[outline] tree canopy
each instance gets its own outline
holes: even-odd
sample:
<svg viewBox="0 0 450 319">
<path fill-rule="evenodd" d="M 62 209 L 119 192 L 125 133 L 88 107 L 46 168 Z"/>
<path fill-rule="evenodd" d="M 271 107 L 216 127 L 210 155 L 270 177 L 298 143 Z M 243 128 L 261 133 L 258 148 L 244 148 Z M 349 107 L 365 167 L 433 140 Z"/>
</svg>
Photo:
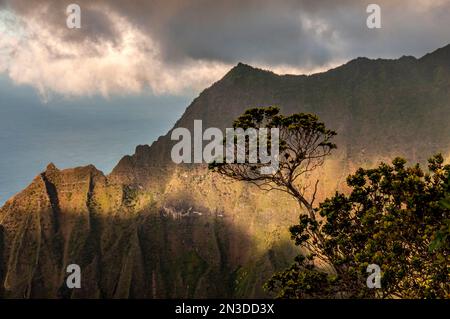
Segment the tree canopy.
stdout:
<svg viewBox="0 0 450 319">
<path fill-rule="evenodd" d="M 313 205 L 317 188 L 317 181 L 312 191 L 309 186 L 307 178 L 311 172 L 322 165 L 325 159 L 337 146 L 331 142 L 336 133 L 325 126 L 314 114 L 299 113 L 288 116 L 281 115 L 278 107 L 267 107 L 263 108 L 253 108 L 248 110 L 234 121 L 233 127 L 245 129 L 254 128 L 258 129 L 265 128 L 279 128 L 279 169 L 272 174 L 261 174 L 259 170 L 261 163 L 228 163 L 224 160 L 212 162 L 209 168 L 216 172 L 234 179 L 252 183 L 266 190 L 278 190 L 286 192 L 294 197 L 303 208 L 310 212 L 310 217 L 314 218 Z M 247 140 L 246 152 L 248 156 L 249 149 Z M 270 146 L 271 140 L 268 136 L 268 145 Z"/>
<path fill-rule="evenodd" d="M 322 218 L 318 223 L 307 216 L 301 215 L 299 224 L 290 228 L 291 234 L 297 245 L 303 246 L 312 229 L 321 233 L 324 239 L 324 252 L 335 267 L 336 272 L 328 272 L 321 269 L 314 264 L 313 254 L 298 256 L 290 268 L 275 275 L 267 284 L 268 289 L 278 292 L 279 297 L 294 298 L 322 297 L 327 298 L 343 297 L 368 298 L 450 298 L 450 264 L 449 253 L 450 207 L 449 203 L 450 183 L 450 165 L 443 165 L 443 156 L 437 155 L 429 160 L 429 172 L 424 172 L 419 164 L 407 168 L 405 159 L 395 158 L 390 165 L 382 163 L 375 169 L 359 169 L 346 180 L 351 190 L 350 194 L 337 193 L 319 205 L 316 211 Z M 369 264 L 378 264 L 381 269 L 381 289 L 369 289 L 366 284 L 367 274 L 366 269 Z"/>
</svg>

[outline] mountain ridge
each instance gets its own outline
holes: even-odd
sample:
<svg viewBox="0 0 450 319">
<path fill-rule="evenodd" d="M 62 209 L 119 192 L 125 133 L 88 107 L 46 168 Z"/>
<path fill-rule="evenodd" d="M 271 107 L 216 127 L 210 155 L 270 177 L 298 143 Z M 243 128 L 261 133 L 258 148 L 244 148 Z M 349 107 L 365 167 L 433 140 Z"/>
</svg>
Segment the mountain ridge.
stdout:
<svg viewBox="0 0 450 319">
<path fill-rule="evenodd" d="M 392 65 L 398 64 L 396 69 L 409 69 L 412 65 L 416 65 L 423 73 L 427 66 L 426 63 L 436 55 L 438 61 L 444 61 L 450 68 L 450 44 L 418 58 L 412 59 L 406 56 L 396 59 L 378 59 L 358 58 L 350 61 L 338 67 L 329 70 L 325 72 L 309 75 L 279 75 L 267 70 L 256 68 L 240 62 L 233 68 L 219 81 L 215 83 L 201 93 L 188 107 L 183 115 L 166 135 L 161 136 L 149 146 L 147 145 L 137 145 L 135 154 L 126 156 L 125 161 L 134 161 L 138 163 L 140 158 L 147 160 L 152 160 L 161 162 L 169 160 L 168 158 L 160 159 L 153 159 L 153 153 L 161 154 L 160 144 L 170 144 L 168 137 L 173 129 L 180 126 L 190 128 L 188 121 L 193 122 L 193 113 L 200 118 L 204 119 L 208 109 L 200 111 L 196 110 L 192 111 L 198 105 L 197 101 L 202 98 L 209 99 L 208 95 L 219 87 L 219 90 L 224 90 L 223 86 L 230 87 L 236 80 L 241 85 L 250 81 L 269 82 L 274 80 L 279 80 L 288 84 L 294 82 L 299 82 L 301 86 L 304 81 L 320 81 L 324 78 L 326 79 L 338 76 L 342 76 L 350 78 L 356 72 L 365 74 L 378 70 L 373 70 L 373 66 L 390 69 Z M 233 119 L 242 113 L 245 108 L 241 106 L 236 109 L 231 111 L 232 116 L 225 117 L 226 125 L 231 125 Z M 222 129 L 226 126 L 220 121 L 213 118 L 211 124 L 206 125 L 218 127 Z M 122 159 L 109 175 L 114 176 L 120 169 L 123 164 Z M 247 107 L 264 106 L 268 104 L 278 104 L 261 102 L 261 106 L 256 103 L 248 103 Z M 215 112 L 227 112 L 227 106 L 221 104 L 222 108 L 215 107 Z M 315 113 L 313 109 L 309 109 L 308 111 Z M 449 85 L 448 79 L 444 85 Z M 157 150 L 152 152 L 152 148 Z M 165 149 L 163 152 L 169 153 Z"/>
</svg>

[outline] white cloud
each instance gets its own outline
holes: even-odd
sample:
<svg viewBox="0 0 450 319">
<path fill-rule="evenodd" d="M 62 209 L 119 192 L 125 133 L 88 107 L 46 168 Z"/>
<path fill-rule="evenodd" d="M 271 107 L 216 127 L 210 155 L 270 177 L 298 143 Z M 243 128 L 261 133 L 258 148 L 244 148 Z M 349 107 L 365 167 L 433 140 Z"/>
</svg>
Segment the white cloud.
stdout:
<svg viewBox="0 0 450 319">
<path fill-rule="evenodd" d="M 0 39 L 0 72 L 6 72 L 17 84 L 27 84 L 35 87 L 45 99 L 53 92 L 69 96 L 93 95 L 99 93 L 105 96 L 116 94 L 138 93 L 145 89 L 150 89 L 155 94 L 181 94 L 184 90 L 204 88 L 224 75 L 231 66 L 217 62 L 196 61 L 187 59 L 182 63 L 175 66 L 166 64 L 161 57 L 159 46 L 151 38 L 132 26 L 127 20 L 117 16 L 111 17 L 120 33 L 118 41 L 101 41 L 97 42 L 87 41 L 70 41 L 56 33 L 39 20 L 31 18 L 16 22 L 15 28 L 20 25 L 25 31 L 21 34 L 14 33 L 10 26 Z"/>
</svg>

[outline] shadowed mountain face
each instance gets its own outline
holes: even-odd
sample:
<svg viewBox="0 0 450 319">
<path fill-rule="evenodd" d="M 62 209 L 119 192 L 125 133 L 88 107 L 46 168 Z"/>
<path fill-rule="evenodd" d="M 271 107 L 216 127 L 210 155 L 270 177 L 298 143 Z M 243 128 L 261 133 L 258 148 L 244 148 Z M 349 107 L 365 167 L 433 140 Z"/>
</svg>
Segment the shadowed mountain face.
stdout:
<svg viewBox="0 0 450 319">
<path fill-rule="evenodd" d="M 124 157 L 108 177 L 91 166 L 61 171 L 51 165 L 23 191 L 8 201 L 0 211 L 0 293 L 7 297 L 87 297 L 92 298 L 133 297 L 154 298 L 177 297 L 255 297 L 266 296 L 261 284 L 276 270 L 285 266 L 298 251 L 290 244 L 288 229 L 300 212 L 293 201 L 281 193 L 265 193 L 251 186 L 230 181 L 209 173 L 204 166 L 174 166 L 170 159 L 171 142 L 170 132 L 149 146 L 138 146 L 134 155 Z M 438 150 L 448 157 L 450 150 L 450 45 L 421 58 L 403 57 L 397 60 L 373 60 L 359 58 L 329 72 L 308 76 L 281 76 L 242 64 L 237 65 L 225 77 L 203 92 L 195 99 L 175 126 L 192 129 L 194 119 L 203 119 L 203 127 L 230 127 L 233 119 L 250 107 L 276 105 L 281 107 L 282 113 L 305 112 L 315 113 L 331 128 L 338 132 L 337 143 L 338 149 L 315 176 L 321 178 L 319 200 L 338 189 L 345 190 L 345 176 L 359 166 L 368 166 L 400 155 L 414 162 L 423 162 Z M 74 263 L 80 265 L 82 272 L 82 288 L 71 290 L 65 287 L 66 266 Z"/>
</svg>

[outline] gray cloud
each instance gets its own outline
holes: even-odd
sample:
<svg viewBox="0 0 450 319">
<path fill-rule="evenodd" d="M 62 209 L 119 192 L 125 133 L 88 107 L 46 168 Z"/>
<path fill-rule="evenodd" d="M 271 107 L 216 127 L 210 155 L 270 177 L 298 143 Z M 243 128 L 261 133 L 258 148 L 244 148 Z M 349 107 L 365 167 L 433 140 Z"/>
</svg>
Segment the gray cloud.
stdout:
<svg viewBox="0 0 450 319">
<path fill-rule="evenodd" d="M 156 60 L 165 66 L 175 68 L 198 61 L 202 63 L 215 63 L 221 66 L 219 74 L 224 68 L 240 61 L 267 67 L 282 67 L 306 71 L 321 68 L 359 56 L 380 57 L 397 57 L 404 54 L 421 55 L 450 42 L 450 0 L 375 0 L 382 8 L 382 30 L 371 30 L 366 27 L 366 6 L 373 1 L 347 0 L 324 1 L 310 0 L 249 0 L 245 1 L 231 0 L 196 0 L 186 1 L 178 0 L 132 1 L 110 0 L 61 0 L 0 0 L 0 8 L 7 8 L 23 19 L 37 19 L 41 27 L 68 44 L 82 45 L 83 51 L 79 56 L 100 54 L 97 45 L 107 43 L 119 50 L 125 46 L 127 32 L 123 31 L 126 23 L 152 42 L 153 46 L 142 44 L 137 50 L 144 54 L 157 46 Z M 65 27 L 65 8 L 74 1 L 82 8 L 82 29 L 74 31 Z"/>
</svg>

